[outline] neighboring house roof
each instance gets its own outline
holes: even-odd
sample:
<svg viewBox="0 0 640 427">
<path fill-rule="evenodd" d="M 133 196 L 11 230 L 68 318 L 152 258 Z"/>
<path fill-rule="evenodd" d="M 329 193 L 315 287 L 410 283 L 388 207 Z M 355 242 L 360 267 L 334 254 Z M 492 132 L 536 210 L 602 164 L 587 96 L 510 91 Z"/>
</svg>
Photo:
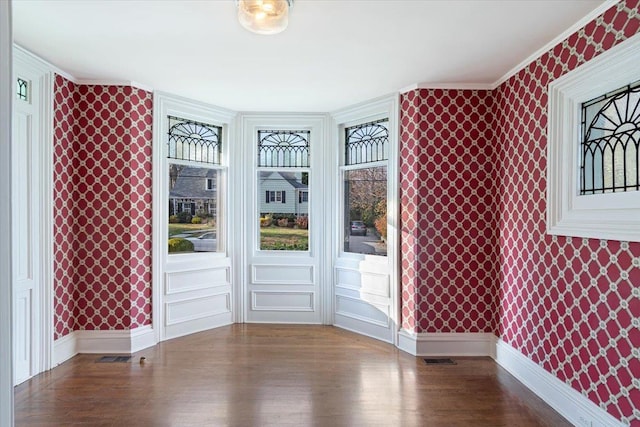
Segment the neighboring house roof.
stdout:
<svg viewBox="0 0 640 427">
<path fill-rule="evenodd" d="M 170 191 L 169 198 L 213 199 L 216 195 L 216 189 L 210 190 L 206 190 L 206 178 L 216 178 L 216 171 L 208 168 L 184 167 L 180 172 L 176 180 L 175 187 Z"/>
<path fill-rule="evenodd" d="M 293 188 L 298 189 L 304 190 L 308 188 L 308 185 L 304 184 L 297 178 L 295 173 L 291 172 L 273 172 L 267 177 L 271 177 L 274 174 L 279 175 L 283 179 L 287 181 Z M 273 178 L 267 178 L 270 179 L 280 179 L 275 177 Z"/>
</svg>

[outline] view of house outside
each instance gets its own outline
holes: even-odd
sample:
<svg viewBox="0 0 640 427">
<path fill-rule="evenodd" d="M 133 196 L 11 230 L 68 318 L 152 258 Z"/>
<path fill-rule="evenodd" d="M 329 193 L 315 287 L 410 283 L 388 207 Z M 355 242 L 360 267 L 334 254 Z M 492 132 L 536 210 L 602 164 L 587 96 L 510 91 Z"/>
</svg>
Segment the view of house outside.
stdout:
<svg viewBox="0 0 640 427">
<path fill-rule="evenodd" d="M 217 235 L 217 219 L 219 170 L 211 168 L 186 166 L 173 163 L 169 165 L 168 248 L 168 253 L 207 252 L 218 252 Z"/>
<path fill-rule="evenodd" d="M 260 233 L 260 250 L 276 250 L 309 251 L 309 243 L 309 172 L 261 171 L 258 178 L 258 204 L 260 211 L 259 225 Z"/>
</svg>

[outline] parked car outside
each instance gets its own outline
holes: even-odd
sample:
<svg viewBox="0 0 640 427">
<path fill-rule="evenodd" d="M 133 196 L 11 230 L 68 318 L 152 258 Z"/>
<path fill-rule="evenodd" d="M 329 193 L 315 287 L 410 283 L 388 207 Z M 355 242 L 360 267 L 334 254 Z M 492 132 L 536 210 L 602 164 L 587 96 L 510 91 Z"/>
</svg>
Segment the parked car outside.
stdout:
<svg viewBox="0 0 640 427">
<path fill-rule="evenodd" d="M 193 243 L 194 247 L 194 252 L 215 252 L 217 249 L 217 241 L 215 232 L 207 232 L 196 238 L 190 238 L 186 239 Z"/>
<path fill-rule="evenodd" d="M 357 235 L 366 236 L 367 234 L 367 228 L 363 221 L 355 220 L 357 221 L 351 221 L 350 226 L 350 234 L 353 235 Z"/>
</svg>

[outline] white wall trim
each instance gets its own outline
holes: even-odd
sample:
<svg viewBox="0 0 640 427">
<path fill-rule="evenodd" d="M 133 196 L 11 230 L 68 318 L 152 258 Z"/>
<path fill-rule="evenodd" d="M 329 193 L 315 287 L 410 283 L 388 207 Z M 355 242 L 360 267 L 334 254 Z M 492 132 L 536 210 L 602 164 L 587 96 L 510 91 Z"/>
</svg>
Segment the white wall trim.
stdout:
<svg viewBox="0 0 640 427">
<path fill-rule="evenodd" d="M 415 333 L 402 329 L 398 334 L 398 342 L 397 346 L 399 349 L 415 356 L 485 356 L 494 357 L 496 337 L 491 333 Z"/>
<path fill-rule="evenodd" d="M 166 339 L 167 326 L 164 322 L 165 316 L 165 283 L 169 262 L 166 245 L 168 216 L 167 171 L 165 154 L 166 134 L 166 115 L 174 115 L 203 122 L 210 122 L 223 127 L 223 138 L 224 142 L 222 170 L 228 172 L 230 157 L 229 151 L 234 150 L 236 143 L 236 112 L 219 107 L 156 90 L 153 97 L 153 128 L 152 173 L 153 177 L 152 192 L 153 217 L 152 238 L 153 243 L 152 254 L 152 314 L 156 343 Z M 218 230 L 218 237 L 222 236 L 225 252 L 218 254 L 208 254 L 198 257 L 210 265 L 228 268 L 234 266 L 233 256 L 237 243 L 232 232 L 235 219 L 230 208 L 236 196 L 231 189 L 239 188 L 235 184 L 236 175 L 229 175 L 223 185 L 227 198 L 219 212 L 218 222 L 229 226 L 228 231 Z M 193 270 L 193 264 L 189 264 L 191 256 L 183 259 L 174 258 L 174 266 L 178 265 L 186 271 Z M 231 268 L 231 303 L 233 307 L 235 285 L 234 281 L 237 273 Z M 179 271 L 172 267 L 172 272 Z"/>
<path fill-rule="evenodd" d="M 34 317 L 38 351 L 34 358 L 33 375 L 43 372 L 52 368 L 53 358 L 52 350 L 53 346 L 53 325 L 54 285 L 53 256 L 54 250 L 53 232 L 54 228 L 53 223 L 53 144 L 54 140 L 53 119 L 54 98 L 53 93 L 53 71 L 50 64 L 18 46 L 14 44 L 13 59 L 13 68 L 24 71 L 28 70 L 37 76 L 39 91 L 37 95 L 39 109 L 38 114 L 39 144 L 37 163 L 39 170 L 38 192 L 40 196 L 39 205 L 40 216 L 39 227 L 39 265 L 35 267 L 39 269 L 39 279 L 37 285 L 37 304 L 38 313 Z"/>
<path fill-rule="evenodd" d="M 68 360 L 77 354 L 77 340 L 76 333 L 77 332 L 73 331 L 68 334 L 54 341 L 53 350 L 53 356 L 54 366 L 57 366 L 64 362 Z"/>
<path fill-rule="evenodd" d="M 577 426 L 622 426 L 623 424 L 584 396 L 532 361 L 501 339 L 497 339 L 495 361 L 570 422 Z"/>
<path fill-rule="evenodd" d="M 409 92 L 413 90 L 424 89 L 433 89 L 456 90 L 491 90 L 495 88 L 495 84 L 489 83 L 437 83 L 421 82 L 423 83 L 418 83 L 407 86 L 399 90 L 399 93 L 403 94 Z"/>
<path fill-rule="evenodd" d="M 547 234 L 640 242 L 640 193 L 632 191 L 579 196 L 581 161 L 580 145 L 583 138 L 581 128 L 582 103 L 625 86 L 638 80 L 640 75 L 637 63 L 640 52 L 640 33 L 602 53 L 597 57 L 560 77 L 549 84 L 549 97 L 547 191 Z"/>
<path fill-rule="evenodd" d="M 150 325 L 130 330 L 83 330 L 75 332 L 76 342 L 76 354 L 81 353 L 93 354 L 100 353 L 119 353 L 130 354 L 155 345 L 155 330 Z"/>
<path fill-rule="evenodd" d="M 15 50 L 20 52 L 25 55 L 40 63 L 44 67 L 49 70 L 73 82 L 74 83 L 78 83 L 78 79 L 69 73 L 61 69 L 55 65 L 47 61 L 40 57 L 23 47 L 16 43 L 13 44 Z"/>
<path fill-rule="evenodd" d="M 0 1 L 0 200 L 7 201 L 11 200 L 11 141 L 13 88 L 12 57 L 12 18 L 11 1 Z M 13 355 L 12 334 L 13 319 L 12 314 L 12 251 L 5 246 L 0 252 L 0 426 L 12 426 L 14 410 L 13 372 L 12 353 Z M 0 233 L 3 237 L 5 242 L 11 242 L 11 203 L 0 203 Z"/>
<path fill-rule="evenodd" d="M 122 86 L 133 87 L 144 90 L 150 92 L 154 92 L 152 87 L 138 82 L 126 80 L 97 79 L 75 79 L 73 82 L 79 85 L 88 85 L 111 86 Z"/>
</svg>

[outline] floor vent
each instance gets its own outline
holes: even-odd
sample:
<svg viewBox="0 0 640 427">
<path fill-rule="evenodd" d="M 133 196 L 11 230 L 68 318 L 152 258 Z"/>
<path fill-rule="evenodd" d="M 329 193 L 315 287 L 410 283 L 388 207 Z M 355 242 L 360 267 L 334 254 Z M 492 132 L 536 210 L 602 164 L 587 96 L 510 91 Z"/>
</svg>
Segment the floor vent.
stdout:
<svg viewBox="0 0 640 427">
<path fill-rule="evenodd" d="M 456 363 L 453 359 L 447 358 L 425 358 L 424 360 L 427 365 L 456 365 Z"/>
<path fill-rule="evenodd" d="M 125 363 L 130 361 L 131 357 L 132 356 L 103 356 L 97 360 L 96 363 Z"/>
</svg>

